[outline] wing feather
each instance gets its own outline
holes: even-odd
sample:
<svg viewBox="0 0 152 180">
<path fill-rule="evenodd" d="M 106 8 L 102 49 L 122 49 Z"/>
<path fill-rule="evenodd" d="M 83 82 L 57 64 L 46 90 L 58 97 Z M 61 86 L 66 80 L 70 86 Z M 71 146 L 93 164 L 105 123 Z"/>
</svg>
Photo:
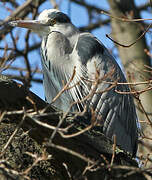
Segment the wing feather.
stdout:
<svg viewBox="0 0 152 180">
<path fill-rule="evenodd" d="M 118 94 L 115 90 L 122 92 L 129 92 L 129 87 L 126 85 L 118 85 L 108 91 L 100 94 L 95 93 L 89 102 L 89 106 L 93 108 L 96 112 L 98 117 L 101 117 L 104 122 L 103 131 L 108 137 L 112 138 L 114 134 L 117 136 L 117 143 L 124 149 L 128 151 L 132 154 L 136 152 L 137 144 L 137 118 L 134 104 L 133 100 L 132 95 L 128 94 Z M 100 78 L 102 78 L 114 68 L 114 72 L 111 77 L 107 77 L 104 81 L 110 82 L 118 80 L 120 82 L 127 82 L 119 66 L 111 55 L 101 42 L 94 37 L 89 33 L 82 33 L 79 37 L 77 44 L 76 49 L 79 59 L 83 66 L 83 69 L 86 69 L 88 79 L 95 79 L 96 70 L 95 65 L 100 73 Z M 111 85 L 107 83 L 100 83 L 96 91 L 103 91 L 107 89 Z M 90 89 L 90 91 L 93 87 L 93 84 Z"/>
<path fill-rule="evenodd" d="M 105 82 L 112 82 L 117 80 L 120 82 L 127 82 L 121 70 L 116 62 L 102 43 L 89 33 L 81 33 L 78 37 L 77 41 L 72 51 L 70 50 L 63 58 L 68 58 L 68 63 L 63 65 L 59 60 L 61 60 L 61 56 L 57 61 L 56 65 L 45 59 L 45 57 L 48 53 L 46 49 L 42 54 L 42 63 L 45 82 L 44 86 L 49 103 L 55 95 L 63 88 L 63 80 L 65 84 L 68 82 L 72 75 L 74 67 L 76 67 L 76 74 L 69 86 L 74 86 L 74 87 L 64 92 L 61 96 L 55 103 L 55 105 L 63 110 L 67 110 L 70 104 L 73 102 L 81 101 L 84 97 L 90 94 L 90 96 L 88 100 L 77 104 L 73 106 L 72 111 L 80 111 L 82 106 L 83 107 L 87 102 L 88 108 L 93 108 L 97 115 L 98 119 L 101 119 L 101 125 L 103 125 L 103 131 L 108 137 L 112 138 L 114 134 L 117 136 L 117 142 L 121 147 L 121 148 L 126 150 L 133 154 L 136 152 L 137 144 L 137 118 L 132 96 L 127 94 L 126 95 L 120 94 L 115 91 L 116 90 L 123 92 L 129 91 L 129 87 L 126 85 L 118 85 L 105 92 L 101 93 L 97 93 L 97 92 L 105 90 L 110 87 L 110 84 Z M 96 89 L 96 93 L 95 92 L 92 96 L 91 93 L 95 86 L 95 81 L 97 72 L 98 70 L 100 79 L 104 79 L 104 82 L 99 83 Z M 65 42 L 70 42 L 63 36 L 58 33 L 57 35 L 62 37 Z M 110 73 L 114 68 L 114 72 L 110 74 Z M 48 57 L 51 57 L 51 51 Z M 78 82 L 80 83 L 75 86 L 74 85 Z M 109 72 L 110 76 L 106 76 Z M 57 54 L 54 58 L 59 56 Z M 51 84 L 46 84 L 49 82 Z"/>
</svg>

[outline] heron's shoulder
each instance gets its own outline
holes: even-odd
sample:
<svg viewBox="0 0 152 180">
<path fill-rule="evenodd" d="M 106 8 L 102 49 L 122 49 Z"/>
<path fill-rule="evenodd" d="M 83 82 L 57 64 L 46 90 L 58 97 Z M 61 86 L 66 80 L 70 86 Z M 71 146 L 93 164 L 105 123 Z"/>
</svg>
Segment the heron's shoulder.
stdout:
<svg viewBox="0 0 152 180">
<path fill-rule="evenodd" d="M 94 36 L 90 33 L 80 33 L 78 39 L 78 43 L 77 41 L 78 45 L 80 45 L 81 46 L 84 42 L 85 44 L 85 45 L 90 47 L 91 48 L 95 46 L 97 48 L 97 52 L 99 50 L 104 50 L 100 48 L 103 48 L 103 44 Z"/>
<path fill-rule="evenodd" d="M 87 61 L 94 57 L 96 55 L 100 55 L 104 53 L 104 50 L 105 48 L 98 39 L 91 34 L 89 33 L 80 33 L 76 46 L 76 51 L 77 49 L 78 54 L 83 61 L 84 64 L 88 62 Z"/>
</svg>

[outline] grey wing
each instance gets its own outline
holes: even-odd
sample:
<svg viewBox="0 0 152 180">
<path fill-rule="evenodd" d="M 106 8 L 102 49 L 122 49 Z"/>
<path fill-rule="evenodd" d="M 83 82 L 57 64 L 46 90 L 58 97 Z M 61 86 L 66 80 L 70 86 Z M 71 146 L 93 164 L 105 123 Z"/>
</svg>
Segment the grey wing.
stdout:
<svg viewBox="0 0 152 180">
<path fill-rule="evenodd" d="M 133 100 L 132 95 L 128 94 L 120 94 L 115 91 L 116 90 L 123 92 L 129 91 L 129 87 L 126 85 L 117 85 L 117 86 L 103 93 L 96 93 L 89 101 L 89 106 L 93 108 L 97 114 L 98 118 L 103 122 L 103 131 L 105 135 L 111 138 L 116 135 L 117 144 L 121 146 L 121 148 L 129 152 L 134 155 L 135 155 L 137 148 L 137 118 L 134 104 Z M 79 59 L 83 65 L 82 71 L 88 72 L 87 73 L 88 78 L 92 79 L 96 72 L 96 68 L 99 70 L 101 78 L 108 73 L 114 68 L 114 73 L 104 81 L 113 81 L 117 80 L 120 82 L 127 82 L 121 70 L 116 62 L 102 43 L 89 33 L 82 33 L 79 37 L 76 48 Z M 107 83 L 100 83 L 95 91 L 97 92 L 105 90 L 111 86 Z"/>
</svg>

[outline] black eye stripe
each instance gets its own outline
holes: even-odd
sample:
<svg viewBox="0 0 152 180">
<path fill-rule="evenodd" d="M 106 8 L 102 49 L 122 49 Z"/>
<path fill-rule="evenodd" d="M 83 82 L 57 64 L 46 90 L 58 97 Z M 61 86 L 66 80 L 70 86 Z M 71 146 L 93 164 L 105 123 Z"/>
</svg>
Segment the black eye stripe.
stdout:
<svg viewBox="0 0 152 180">
<path fill-rule="evenodd" d="M 53 23 L 54 20 L 56 23 L 58 22 L 61 23 L 70 23 L 70 19 L 69 18 L 66 14 L 59 12 L 53 12 L 55 13 L 51 13 L 49 16 L 49 17 Z"/>
</svg>

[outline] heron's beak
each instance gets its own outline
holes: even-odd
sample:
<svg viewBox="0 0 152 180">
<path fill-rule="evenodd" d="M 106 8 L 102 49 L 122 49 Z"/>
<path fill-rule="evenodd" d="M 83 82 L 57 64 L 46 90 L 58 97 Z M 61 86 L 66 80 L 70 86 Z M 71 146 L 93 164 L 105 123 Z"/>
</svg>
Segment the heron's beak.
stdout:
<svg viewBox="0 0 152 180">
<path fill-rule="evenodd" d="M 16 20 L 18 21 L 13 21 L 9 22 L 9 25 L 14 27 L 18 27 L 27 28 L 36 32 L 40 31 L 45 28 L 43 27 L 46 26 L 45 24 L 38 20 Z"/>
</svg>

